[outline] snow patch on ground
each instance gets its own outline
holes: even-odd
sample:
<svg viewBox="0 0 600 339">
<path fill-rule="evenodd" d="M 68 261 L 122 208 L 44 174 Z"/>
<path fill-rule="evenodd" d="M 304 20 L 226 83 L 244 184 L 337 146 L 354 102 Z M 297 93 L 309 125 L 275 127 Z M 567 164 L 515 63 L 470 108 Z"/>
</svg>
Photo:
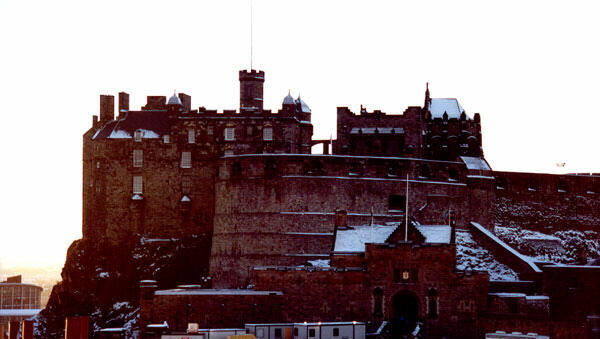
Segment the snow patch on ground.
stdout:
<svg viewBox="0 0 600 339">
<path fill-rule="evenodd" d="M 487 250 L 476 243 L 469 231 L 463 230 L 456 230 L 456 246 L 457 264 L 456 268 L 460 270 L 482 270 L 487 271 L 490 275 L 490 280 L 494 280 L 511 281 L 518 280 L 518 275 L 514 270 L 496 260 L 494 256 Z"/>
<path fill-rule="evenodd" d="M 495 226 L 495 232 L 498 237 L 521 252 L 537 261 L 561 264 L 584 264 L 595 259 L 600 258 L 600 233 L 593 231 L 565 230 L 559 231 L 555 231 L 551 234 L 530 230 L 523 229 L 519 226 L 511 227 L 503 227 Z"/>
</svg>

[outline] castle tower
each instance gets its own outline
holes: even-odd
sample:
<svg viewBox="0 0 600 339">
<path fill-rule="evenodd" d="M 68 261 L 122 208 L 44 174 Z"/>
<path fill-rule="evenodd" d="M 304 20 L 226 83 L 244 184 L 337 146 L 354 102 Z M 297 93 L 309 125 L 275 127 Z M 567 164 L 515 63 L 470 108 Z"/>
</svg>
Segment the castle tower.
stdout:
<svg viewBox="0 0 600 339">
<path fill-rule="evenodd" d="M 239 71 L 240 91 L 240 112 L 248 111 L 261 112 L 263 109 L 263 95 L 264 71 L 249 70 L 251 71 L 243 70 Z"/>
</svg>

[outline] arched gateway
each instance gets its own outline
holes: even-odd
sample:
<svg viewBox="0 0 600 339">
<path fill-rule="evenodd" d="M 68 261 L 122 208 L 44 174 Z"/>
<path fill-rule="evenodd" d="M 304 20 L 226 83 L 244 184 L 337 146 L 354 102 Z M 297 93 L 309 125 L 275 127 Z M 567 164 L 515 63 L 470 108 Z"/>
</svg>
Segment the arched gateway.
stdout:
<svg viewBox="0 0 600 339">
<path fill-rule="evenodd" d="M 398 337 L 401 335 L 408 334 L 414 330 L 418 319 L 418 300 L 416 295 L 409 291 L 405 290 L 399 292 L 393 296 L 391 301 L 392 309 L 391 317 L 390 321 L 392 325 L 392 331 L 393 337 Z"/>
</svg>

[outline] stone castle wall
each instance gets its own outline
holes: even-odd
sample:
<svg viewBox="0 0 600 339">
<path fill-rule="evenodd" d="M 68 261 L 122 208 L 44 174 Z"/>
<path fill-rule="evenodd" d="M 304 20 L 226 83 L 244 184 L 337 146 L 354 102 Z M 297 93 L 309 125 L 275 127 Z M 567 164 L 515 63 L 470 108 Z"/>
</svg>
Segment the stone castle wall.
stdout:
<svg viewBox="0 0 600 339">
<path fill-rule="evenodd" d="M 249 282 L 249 273 L 253 266 L 272 265 L 298 265 L 312 259 L 327 257 L 332 248 L 334 225 L 334 211 L 341 208 L 347 211 L 349 225 L 364 225 L 370 222 L 372 211 L 374 223 L 404 222 L 404 206 L 390 206 L 390 196 L 406 196 L 406 174 L 409 174 L 409 214 L 424 224 L 445 224 L 445 212 L 451 209 L 457 212 L 457 224 L 462 226 L 471 220 L 489 221 L 493 218 L 486 213 L 493 210 L 493 195 L 489 195 L 490 179 L 468 178 L 464 164 L 455 162 L 444 162 L 414 159 L 340 156 L 249 155 L 224 158 L 220 163 L 219 176 L 215 186 L 215 218 L 210 269 L 215 287 L 240 287 Z M 457 180 L 448 178 L 448 167 L 454 167 L 460 174 Z M 422 166 L 428 166 L 430 176 L 426 178 L 419 175 Z M 390 168 L 399 168 L 390 176 Z"/>
</svg>

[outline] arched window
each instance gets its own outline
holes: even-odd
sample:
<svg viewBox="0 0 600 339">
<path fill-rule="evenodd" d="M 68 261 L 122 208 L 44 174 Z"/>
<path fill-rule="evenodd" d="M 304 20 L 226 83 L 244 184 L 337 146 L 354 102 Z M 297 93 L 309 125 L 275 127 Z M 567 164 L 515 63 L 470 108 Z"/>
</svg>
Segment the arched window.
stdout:
<svg viewBox="0 0 600 339">
<path fill-rule="evenodd" d="M 383 317 L 383 310 L 382 312 L 383 306 L 382 304 L 383 300 L 383 291 L 381 287 L 376 287 L 373 291 L 374 306 L 373 315 L 375 317 Z"/>
<path fill-rule="evenodd" d="M 438 296 L 437 291 L 433 288 L 431 288 L 428 293 L 427 300 L 427 314 L 429 318 L 436 319 L 438 316 Z"/>
</svg>

